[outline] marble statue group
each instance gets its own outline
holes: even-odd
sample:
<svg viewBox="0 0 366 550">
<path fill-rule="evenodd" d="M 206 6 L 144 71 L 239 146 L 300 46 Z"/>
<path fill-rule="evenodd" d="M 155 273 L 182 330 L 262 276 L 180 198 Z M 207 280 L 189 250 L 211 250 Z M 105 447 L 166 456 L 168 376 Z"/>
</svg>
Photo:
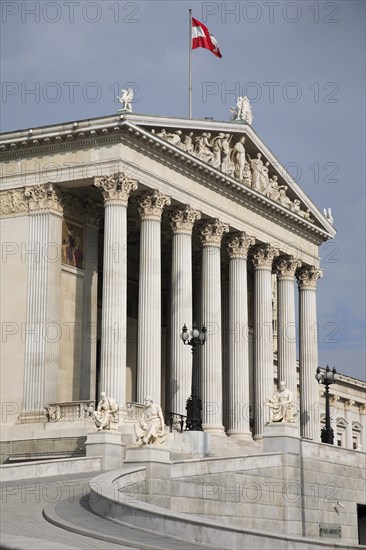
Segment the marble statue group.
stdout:
<svg viewBox="0 0 366 550">
<path fill-rule="evenodd" d="M 209 165 L 244 184 L 261 194 L 278 203 L 285 208 L 310 221 L 310 211 L 301 209 L 301 203 L 299 199 L 292 200 L 287 194 L 288 186 L 279 184 L 278 175 L 273 172 L 269 161 L 263 158 L 259 151 L 253 158 L 247 153 L 245 146 L 245 135 L 241 135 L 235 143 L 233 134 L 223 132 L 213 135 L 209 132 L 195 133 L 194 132 L 184 133 L 180 130 L 167 131 L 163 128 L 157 132 L 152 128 L 152 133 Z"/>
</svg>

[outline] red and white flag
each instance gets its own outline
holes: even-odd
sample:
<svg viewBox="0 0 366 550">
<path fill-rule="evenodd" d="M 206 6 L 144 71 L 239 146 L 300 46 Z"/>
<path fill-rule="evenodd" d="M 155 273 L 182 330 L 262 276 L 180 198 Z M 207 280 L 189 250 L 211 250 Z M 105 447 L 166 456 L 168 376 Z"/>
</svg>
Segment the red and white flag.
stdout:
<svg viewBox="0 0 366 550">
<path fill-rule="evenodd" d="M 196 19 L 192 17 L 192 50 L 200 47 L 205 48 L 211 51 L 215 55 L 220 58 L 222 57 L 221 53 L 219 49 L 218 44 L 215 38 L 209 31 L 207 27 Z"/>
</svg>

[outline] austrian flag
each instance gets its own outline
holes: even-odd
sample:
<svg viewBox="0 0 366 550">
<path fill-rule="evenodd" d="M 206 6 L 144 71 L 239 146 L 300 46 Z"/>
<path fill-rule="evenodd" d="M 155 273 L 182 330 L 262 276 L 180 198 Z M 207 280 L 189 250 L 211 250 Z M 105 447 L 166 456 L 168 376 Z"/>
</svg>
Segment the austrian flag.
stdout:
<svg viewBox="0 0 366 550">
<path fill-rule="evenodd" d="M 200 47 L 205 48 L 211 51 L 215 55 L 220 58 L 222 57 L 221 53 L 219 49 L 218 44 L 215 38 L 209 31 L 206 26 L 193 17 L 192 20 L 192 50 Z"/>
</svg>

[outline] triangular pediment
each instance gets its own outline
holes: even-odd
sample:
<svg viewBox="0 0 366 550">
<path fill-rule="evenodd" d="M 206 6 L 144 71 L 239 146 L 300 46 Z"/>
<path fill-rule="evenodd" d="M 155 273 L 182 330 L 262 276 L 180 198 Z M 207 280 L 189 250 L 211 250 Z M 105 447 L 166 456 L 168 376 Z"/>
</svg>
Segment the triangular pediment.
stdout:
<svg viewBox="0 0 366 550">
<path fill-rule="evenodd" d="M 323 231 L 325 239 L 334 237 L 336 232 L 329 218 L 324 216 L 300 186 L 291 176 L 270 150 L 258 136 L 250 125 L 243 123 L 233 123 L 145 116 L 141 115 L 126 115 L 125 120 L 127 125 L 147 133 L 151 141 L 173 151 L 192 166 L 198 166 L 202 171 L 202 165 L 206 166 L 205 173 L 210 172 L 217 180 L 217 173 L 221 173 L 222 179 L 235 181 L 254 197 L 275 205 L 284 210 L 286 214 L 308 224 L 314 225 Z"/>
</svg>

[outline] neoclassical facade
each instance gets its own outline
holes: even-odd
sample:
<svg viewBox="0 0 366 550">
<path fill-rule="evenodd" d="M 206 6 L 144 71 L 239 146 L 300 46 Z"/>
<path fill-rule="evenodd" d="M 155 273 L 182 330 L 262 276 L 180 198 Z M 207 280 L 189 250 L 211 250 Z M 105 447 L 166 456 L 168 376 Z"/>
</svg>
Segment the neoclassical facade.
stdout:
<svg viewBox="0 0 366 550">
<path fill-rule="evenodd" d="M 123 407 L 128 402 L 140 402 L 149 394 L 167 411 L 185 415 L 185 402 L 191 392 L 192 353 L 181 341 L 182 325 L 206 324 L 208 338 L 195 357 L 205 432 L 246 440 L 261 439 L 270 411 L 263 405 L 282 379 L 299 402 L 299 435 L 319 442 L 323 407 L 315 372 L 318 365 L 316 295 L 321 288 L 318 247 L 336 234 L 331 220 L 325 217 L 285 170 L 249 124 L 178 119 L 130 114 L 112 116 L 3 134 L 0 141 L 2 169 L 1 199 L 2 229 L 2 360 L 3 424 L 9 426 L 45 421 L 45 408 L 48 404 L 93 402 L 103 390 Z M 342 446 L 365 449 L 365 385 L 342 377 L 331 396 L 342 412 L 331 417 Z"/>
</svg>

